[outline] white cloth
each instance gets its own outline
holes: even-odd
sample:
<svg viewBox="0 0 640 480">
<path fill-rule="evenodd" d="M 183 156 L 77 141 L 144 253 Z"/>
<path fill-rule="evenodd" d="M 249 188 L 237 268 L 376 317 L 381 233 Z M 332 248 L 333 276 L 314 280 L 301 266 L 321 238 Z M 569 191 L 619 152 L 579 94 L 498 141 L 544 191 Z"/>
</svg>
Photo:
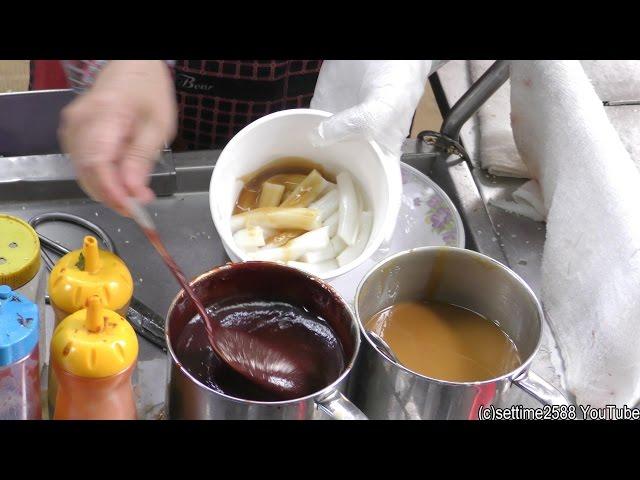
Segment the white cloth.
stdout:
<svg viewBox="0 0 640 480">
<path fill-rule="evenodd" d="M 425 85 L 433 63 L 431 60 L 326 60 L 322 65 L 310 107 L 336 114 L 321 124 L 316 137 L 316 144 L 338 141 L 354 135 L 361 135 L 375 141 L 389 153 L 399 158 L 403 141 L 407 138 L 416 108 L 424 92 Z"/>
<path fill-rule="evenodd" d="M 536 221 L 544 221 L 547 214 L 539 184 L 534 180 L 530 180 L 512 193 L 513 201 L 502 199 L 492 199 L 489 203 L 509 212 L 514 213 L 528 217 Z"/>
<path fill-rule="evenodd" d="M 584 69 L 595 89 L 599 97 L 603 101 L 611 101 L 640 100 L 640 60 L 583 60 L 581 62 Z"/>
<path fill-rule="evenodd" d="M 640 333 L 640 269 L 640 174 L 607 116 L 599 98 L 578 61 L 520 61 L 511 63 L 512 117 L 515 140 L 522 157 L 539 180 L 547 214 L 547 238 L 543 253 L 541 299 L 564 361 L 567 387 L 581 405 L 603 406 L 607 404 L 634 405 L 640 397 L 640 349 L 637 344 Z"/>
<path fill-rule="evenodd" d="M 508 81 L 489 98 L 478 111 L 477 118 L 479 133 L 479 144 L 480 150 L 479 159 L 481 166 L 493 175 L 500 176 L 523 178 L 531 178 L 528 168 L 519 156 L 513 137 L 510 121 L 510 83 Z M 495 60 L 472 60 L 468 62 L 471 83 L 477 81 L 488 68 L 493 64 Z"/>
<path fill-rule="evenodd" d="M 521 158 L 516 148 L 510 123 L 510 79 L 482 106 L 477 114 L 480 150 L 479 159 L 481 166 L 494 175 L 511 177 L 534 178 Z M 640 100 L 640 60 L 583 60 L 581 63 L 597 94 L 602 101 Z M 636 165 L 640 168 L 640 107 L 627 106 L 623 107 L 610 107 L 605 110 Z M 538 208 L 542 202 L 542 196 L 535 197 L 534 192 L 539 191 L 539 187 L 534 180 L 525 184 L 513 193 L 512 200 L 491 200 L 490 203 L 507 211 L 516 213 L 541 222 L 546 216 L 546 210 Z M 474 82 L 490 67 L 494 60 L 470 60 L 468 64 L 470 80 Z"/>
<path fill-rule="evenodd" d="M 620 106 L 616 107 L 605 107 L 604 110 L 636 166 L 640 170 L 640 106 Z M 537 196 L 535 192 L 541 192 L 537 180 L 530 180 L 512 193 L 512 200 L 494 199 L 490 200 L 491 204 L 508 211 L 519 214 L 537 221 L 543 221 L 546 217 L 547 213 L 543 205 L 541 193 Z"/>
<path fill-rule="evenodd" d="M 520 158 L 514 143 L 510 122 L 510 81 L 507 81 L 480 109 L 477 115 L 478 126 L 480 135 L 480 161 L 482 166 L 492 174 L 499 176 L 531 178 L 526 165 Z M 582 64 L 601 101 L 640 100 L 640 60 L 582 60 Z M 607 111 L 626 146 L 636 161 L 640 165 L 640 131 L 638 123 L 616 115 L 619 110 L 611 108 Z M 490 67 L 494 60 L 471 60 L 468 63 L 470 79 L 473 83 Z"/>
<path fill-rule="evenodd" d="M 606 107 L 605 110 L 611 122 L 621 138 L 627 150 L 630 154 L 636 165 L 640 170 L 640 105 L 626 106 Z M 636 74 L 640 79 L 640 68 Z M 637 98 L 640 100 L 640 93 Z"/>
</svg>

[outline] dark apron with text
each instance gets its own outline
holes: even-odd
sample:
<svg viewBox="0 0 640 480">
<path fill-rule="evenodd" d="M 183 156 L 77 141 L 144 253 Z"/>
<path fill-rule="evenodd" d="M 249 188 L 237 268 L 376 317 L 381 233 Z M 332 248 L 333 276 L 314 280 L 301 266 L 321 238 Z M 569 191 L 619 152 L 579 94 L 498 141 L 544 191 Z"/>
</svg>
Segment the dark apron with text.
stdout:
<svg viewBox="0 0 640 480">
<path fill-rule="evenodd" d="M 179 113 L 178 133 L 172 149 L 179 151 L 185 150 L 221 148 L 246 125 L 263 116 L 276 111 L 293 108 L 307 108 L 311 102 L 322 60 L 178 60 L 175 65 L 175 82 Z"/>
</svg>

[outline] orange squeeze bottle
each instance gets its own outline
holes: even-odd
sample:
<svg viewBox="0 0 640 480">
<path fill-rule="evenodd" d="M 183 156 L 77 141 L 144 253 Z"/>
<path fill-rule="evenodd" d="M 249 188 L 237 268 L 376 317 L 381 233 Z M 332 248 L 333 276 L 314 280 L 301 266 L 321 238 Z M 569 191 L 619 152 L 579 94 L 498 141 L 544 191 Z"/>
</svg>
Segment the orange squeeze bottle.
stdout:
<svg viewBox="0 0 640 480">
<path fill-rule="evenodd" d="M 126 314 L 133 292 L 133 282 L 130 272 L 124 262 L 116 255 L 108 251 L 99 249 L 96 237 L 86 236 L 81 249 L 72 251 L 58 260 L 50 275 L 48 285 L 48 292 L 55 315 L 54 329 L 66 317 L 86 307 L 87 301 L 91 296 L 96 295 L 100 297 L 103 306 L 122 315 Z M 48 403 L 50 416 L 55 410 L 55 401 L 57 389 L 57 381 L 54 372 L 50 365 L 48 379 Z"/>
<path fill-rule="evenodd" d="M 103 308 L 100 297 L 93 296 L 88 299 L 88 307 L 70 315 L 60 323 L 54 332 L 51 344 L 52 363 L 58 382 L 54 419 L 85 419 L 89 420 L 114 419 L 136 419 L 136 408 L 131 377 L 136 364 L 138 349 L 137 337 L 133 329 L 127 321 L 116 312 Z"/>
</svg>

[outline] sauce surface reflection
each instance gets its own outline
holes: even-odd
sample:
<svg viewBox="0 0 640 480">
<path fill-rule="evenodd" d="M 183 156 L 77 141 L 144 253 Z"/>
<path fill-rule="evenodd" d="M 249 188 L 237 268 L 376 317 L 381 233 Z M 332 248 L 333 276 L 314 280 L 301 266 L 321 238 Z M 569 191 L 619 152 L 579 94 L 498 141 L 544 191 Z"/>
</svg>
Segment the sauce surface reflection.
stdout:
<svg viewBox="0 0 640 480">
<path fill-rule="evenodd" d="M 343 348 L 334 331 L 327 321 L 304 308 L 284 302 L 263 300 L 254 298 L 234 298 L 210 305 L 206 309 L 211 319 L 226 329 L 246 332 L 295 361 L 296 366 L 304 372 L 306 391 L 299 396 L 305 396 L 318 391 L 330 384 L 344 371 L 345 365 Z M 222 363 L 214 353 L 207 339 L 205 328 L 201 316 L 196 314 L 185 326 L 176 343 L 176 355 L 186 370 L 200 382 L 213 390 L 243 399 L 261 401 L 278 401 L 292 399 L 266 390 L 251 382 Z"/>
</svg>

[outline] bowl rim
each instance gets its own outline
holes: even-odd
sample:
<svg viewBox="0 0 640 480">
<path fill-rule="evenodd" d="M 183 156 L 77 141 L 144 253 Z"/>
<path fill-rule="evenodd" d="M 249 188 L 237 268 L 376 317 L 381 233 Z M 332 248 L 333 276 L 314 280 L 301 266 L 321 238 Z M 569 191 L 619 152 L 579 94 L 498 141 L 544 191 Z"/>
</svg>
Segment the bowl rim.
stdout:
<svg viewBox="0 0 640 480">
<path fill-rule="evenodd" d="M 464 228 L 464 224 L 461 216 L 453 201 L 440 185 L 438 185 L 435 181 L 413 166 L 407 163 L 401 162 L 401 169 L 404 168 L 412 174 L 418 177 L 427 184 L 443 199 L 453 216 L 456 224 L 457 236 L 456 245 L 441 245 L 444 246 L 451 247 L 466 248 L 466 234 Z M 421 247 L 412 247 L 416 249 Z M 421 245 L 424 246 L 431 246 L 429 245 Z"/>
<path fill-rule="evenodd" d="M 328 118 L 334 114 L 322 110 L 302 108 L 277 111 L 262 117 L 247 125 L 231 139 L 223 149 L 217 159 L 211 176 L 209 190 L 209 200 L 210 212 L 217 232 L 227 253 L 233 262 L 235 257 L 240 261 L 251 261 L 248 257 L 237 248 L 231 237 L 225 233 L 220 224 L 221 219 L 216 213 L 216 198 L 213 194 L 214 181 L 218 165 L 224 161 L 226 151 L 232 146 L 238 143 L 253 130 L 266 123 L 282 117 L 306 115 Z M 384 172 L 386 190 L 387 206 L 386 216 L 383 221 L 383 225 L 376 238 L 370 238 L 368 244 L 360 255 L 351 262 L 339 268 L 316 274 L 319 279 L 329 280 L 345 274 L 357 268 L 373 255 L 383 242 L 390 224 L 395 224 L 397 213 L 392 206 L 391 197 L 393 186 L 390 179 L 393 177 L 392 168 L 378 144 L 372 140 L 361 138 L 360 140 L 368 144 Z M 401 163 L 398 159 L 398 169 Z M 400 195 L 402 193 L 400 184 Z"/>
</svg>

